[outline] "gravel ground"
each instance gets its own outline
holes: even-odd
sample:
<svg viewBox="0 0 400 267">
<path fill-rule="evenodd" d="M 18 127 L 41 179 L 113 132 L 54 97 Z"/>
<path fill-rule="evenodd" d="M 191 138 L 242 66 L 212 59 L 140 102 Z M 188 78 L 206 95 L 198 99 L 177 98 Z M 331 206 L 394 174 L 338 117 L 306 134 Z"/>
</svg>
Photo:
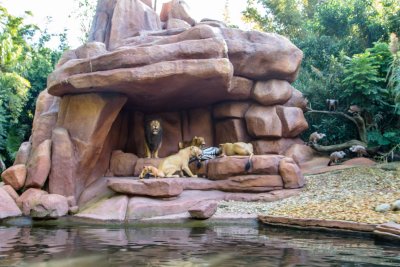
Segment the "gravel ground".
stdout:
<svg viewBox="0 0 400 267">
<path fill-rule="evenodd" d="M 387 203 L 391 203 L 400 198 L 400 163 L 392 163 L 388 164 L 383 164 L 372 167 L 358 167 L 316 175 L 305 176 L 307 184 L 301 194 L 293 197 L 274 202 L 246 202 L 228 201 L 220 202 L 216 215 L 221 215 L 231 213 L 273 215 L 284 216 L 296 218 L 310 218 L 340 220 L 352 221 L 370 223 L 382 223 L 390 221 L 400 223 L 400 211 L 391 211 L 384 213 L 375 212 L 374 209 L 378 204 Z"/>
</svg>

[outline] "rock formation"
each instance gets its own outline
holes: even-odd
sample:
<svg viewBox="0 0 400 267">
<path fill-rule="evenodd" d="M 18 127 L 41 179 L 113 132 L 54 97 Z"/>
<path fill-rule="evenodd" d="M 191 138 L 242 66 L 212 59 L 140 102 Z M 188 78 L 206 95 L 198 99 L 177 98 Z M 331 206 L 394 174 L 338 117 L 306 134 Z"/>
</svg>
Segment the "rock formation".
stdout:
<svg viewBox="0 0 400 267">
<path fill-rule="evenodd" d="M 303 143 L 297 136 L 309 127 L 303 115 L 307 102 L 291 84 L 297 77 L 303 53 L 286 38 L 277 34 L 228 28 L 222 22 L 207 20 L 198 23 L 190 17 L 183 1 L 174 0 L 164 6 L 160 16 L 152 10 L 150 1 L 138 0 L 99 0 L 88 43 L 76 49 L 65 52 L 48 80 L 47 87 L 38 97 L 31 139 L 22 144 L 14 166 L 4 174 L 5 181 L 17 190 L 21 188 L 28 189 L 19 199 L 23 214 L 33 213 L 41 217 L 51 217 L 66 213 L 68 207 L 59 195 L 76 199 L 80 209 L 77 216 L 94 218 L 124 220 L 176 212 L 190 208 L 201 200 L 226 199 L 257 199 L 239 192 L 265 193 L 274 190 L 299 188 L 304 185 L 303 177 L 296 163 L 302 150 L 289 148 Z M 229 157 L 208 161 L 196 172 L 210 179 L 201 179 L 195 186 L 187 187 L 176 181 L 141 182 L 132 180 L 126 187 L 104 176 L 137 176 L 144 165 L 157 165 L 159 161 L 144 159 L 144 120 L 149 115 L 161 118 L 164 134 L 159 156 L 164 157 L 177 152 L 179 141 L 188 141 L 195 135 L 205 137 L 207 147 L 227 142 L 251 142 L 254 148 L 253 167 L 249 172 L 243 170 L 248 157 Z M 180 196 L 186 204 L 179 209 L 170 208 L 180 199 L 165 205 L 163 212 L 159 212 L 154 201 L 145 197 Z M 87 205 L 103 193 L 105 197 L 94 208 Z M 182 190 L 191 190 L 200 196 L 198 201 L 191 200 L 191 193 Z M 206 198 L 195 190 L 214 190 Z M 57 212 L 49 207 L 49 202 L 60 203 Z M 24 196 L 29 190 L 39 190 L 31 198 Z M 44 203 L 40 209 L 31 206 L 36 200 Z M 287 150 L 296 161 L 283 156 Z M 113 197 L 114 191 L 123 194 Z"/>
</svg>

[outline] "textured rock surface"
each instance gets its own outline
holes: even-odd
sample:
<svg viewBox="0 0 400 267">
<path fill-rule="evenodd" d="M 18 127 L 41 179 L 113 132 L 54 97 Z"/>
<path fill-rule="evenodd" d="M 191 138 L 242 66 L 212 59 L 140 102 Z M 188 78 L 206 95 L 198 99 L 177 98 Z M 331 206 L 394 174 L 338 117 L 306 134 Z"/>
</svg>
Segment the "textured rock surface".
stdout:
<svg viewBox="0 0 400 267">
<path fill-rule="evenodd" d="M 16 199 L 17 200 L 19 196 L 18 194 L 12 186 L 8 185 L 5 185 L 0 187 L 7 192 L 12 198 L 16 203 Z"/>
<path fill-rule="evenodd" d="M 17 153 L 15 158 L 14 165 L 21 164 L 27 164 L 31 150 L 31 143 L 29 142 L 23 142 L 20 146 Z"/>
<path fill-rule="evenodd" d="M 214 107 L 213 111 L 213 115 L 215 119 L 225 119 L 227 118 L 242 119 L 247 111 L 250 105 L 248 102 L 228 102 L 226 103 L 222 103 L 215 106 Z"/>
<path fill-rule="evenodd" d="M 304 177 L 300 169 L 294 161 L 293 159 L 289 158 L 285 158 L 280 161 L 279 166 L 279 172 L 284 182 L 284 188 L 290 188 L 288 189 L 304 187 L 305 182 Z"/>
<path fill-rule="evenodd" d="M 254 137 L 273 137 L 277 138 L 282 136 L 282 124 L 277 114 L 275 106 L 270 106 L 252 105 L 246 113 L 245 117 L 246 121 L 247 129 L 250 135 Z"/>
<path fill-rule="evenodd" d="M 279 138 L 281 139 L 260 140 L 250 142 L 253 144 L 254 152 L 256 154 L 282 154 L 293 145 L 296 144 L 304 144 L 304 143 L 301 139 L 297 138 Z"/>
<path fill-rule="evenodd" d="M 278 104 L 283 104 L 291 98 L 292 94 L 294 88 L 291 86 L 289 82 L 282 80 L 275 80 L 274 79 L 267 81 L 260 81 L 256 83 L 253 92 L 253 98 L 258 102 L 266 106 Z"/>
<path fill-rule="evenodd" d="M 128 200 L 127 196 L 122 195 L 120 196 L 116 196 L 106 199 L 101 200 L 94 205 L 81 211 L 74 216 L 80 217 L 101 220 L 114 220 L 121 221 L 125 220 L 125 216 L 127 211 Z"/>
<path fill-rule="evenodd" d="M 52 145 L 51 162 L 52 163 L 49 178 L 49 192 L 53 194 L 58 194 L 62 195 L 67 196 L 75 195 L 75 176 L 76 164 L 75 159 L 74 146 L 72 142 L 68 132 L 65 128 L 58 127 L 53 130 L 52 139 L 53 147 Z"/>
<path fill-rule="evenodd" d="M 107 184 L 108 180 L 108 178 L 106 177 L 102 177 L 91 184 L 83 191 L 78 200 L 78 206 L 82 209 L 84 209 L 103 199 L 107 199 L 116 194 L 115 193 L 115 192 L 108 188 Z"/>
<path fill-rule="evenodd" d="M 218 202 L 210 201 L 204 201 L 190 208 L 189 211 L 191 218 L 198 219 L 207 219 L 214 215 L 217 209 L 218 204 L 216 203 Z"/>
<path fill-rule="evenodd" d="M 24 186 L 26 178 L 27 172 L 26 166 L 23 164 L 18 164 L 10 167 L 3 172 L 1 173 L 1 177 L 5 184 L 8 185 L 12 186 L 15 190 L 19 190 L 20 189 Z"/>
<path fill-rule="evenodd" d="M 42 188 L 47 179 L 50 171 L 51 163 L 51 149 L 52 143 L 50 139 L 42 142 L 33 152 L 29 160 L 27 167 L 27 176 L 25 184 L 26 188 L 34 187 L 35 188 Z"/>
<path fill-rule="evenodd" d="M 311 160 L 316 154 L 316 152 L 309 146 L 308 146 L 301 144 L 294 144 L 288 148 L 284 153 L 285 156 L 291 158 L 298 164 Z"/>
<path fill-rule="evenodd" d="M 138 158 L 137 156 L 131 153 L 125 153 L 120 150 L 117 150 L 112 152 L 110 163 L 110 170 L 113 175 L 118 176 L 133 176 L 135 168 L 136 162 Z"/>
<path fill-rule="evenodd" d="M 46 195 L 49 194 L 45 191 L 38 189 L 34 188 L 30 188 L 24 192 L 17 200 L 16 202 L 18 206 L 22 211 L 25 216 L 29 216 L 31 209 L 39 203 L 40 203 L 40 199 L 42 195 Z"/>
<path fill-rule="evenodd" d="M 55 194 L 44 194 L 40 196 L 38 203 L 31 207 L 30 216 L 34 218 L 56 218 L 64 216 L 68 213 L 68 208 L 69 210 L 67 199 L 66 197 L 61 195 Z"/>
<path fill-rule="evenodd" d="M 135 196 L 140 196 L 163 197 L 174 197 L 179 195 L 182 193 L 183 189 L 182 185 L 177 180 L 163 179 L 137 180 L 130 180 L 124 179 L 110 178 L 108 181 L 108 187 L 115 191 L 115 192 Z"/>
<path fill-rule="evenodd" d="M 21 211 L 16 204 L 12 197 L 1 187 L 0 188 L 0 219 L 6 218 L 8 217 L 19 216 L 22 214 Z"/>
<path fill-rule="evenodd" d="M 208 178 L 218 180 L 237 175 L 254 174 L 274 175 L 278 174 L 278 169 L 279 163 L 283 156 L 267 155 L 254 155 L 252 158 L 252 165 L 251 169 L 247 173 L 245 170 L 245 166 L 249 159 L 249 156 L 228 156 L 220 158 L 215 159 L 208 162 Z"/>
<path fill-rule="evenodd" d="M 291 107 L 277 106 L 276 110 L 279 117 L 282 123 L 282 136 L 285 137 L 296 137 L 302 132 L 308 129 L 308 124 L 301 109 L 296 107 Z"/>
<path fill-rule="evenodd" d="M 250 140 L 250 138 L 246 130 L 245 124 L 244 120 L 240 119 L 227 119 L 220 121 L 216 122 L 215 127 L 215 133 L 216 145 L 224 143 L 245 142 L 246 142 Z"/>
</svg>

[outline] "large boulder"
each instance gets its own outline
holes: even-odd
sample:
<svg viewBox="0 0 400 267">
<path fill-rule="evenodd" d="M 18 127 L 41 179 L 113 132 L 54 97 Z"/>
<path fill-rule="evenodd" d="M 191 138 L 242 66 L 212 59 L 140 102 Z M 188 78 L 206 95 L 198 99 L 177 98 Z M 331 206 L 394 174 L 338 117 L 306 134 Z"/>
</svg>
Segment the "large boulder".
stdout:
<svg viewBox="0 0 400 267">
<path fill-rule="evenodd" d="M 57 124 L 67 130 L 70 136 L 71 141 L 75 148 L 74 153 L 74 157 L 77 163 L 74 170 L 75 176 L 75 197 L 78 198 L 81 192 L 94 180 L 105 174 L 98 174 L 95 169 L 102 153 L 101 153 L 106 142 L 106 139 L 116 118 L 127 99 L 126 97 L 118 94 L 80 94 L 78 95 L 70 95 L 62 97 L 60 112 Z M 92 173 L 96 173 L 97 177 L 92 177 Z M 53 167 L 58 168 L 58 166 Z"/>
<path fill-rule="evenodd" d="M 19 196 L 18 194 L 12 186 L 8 185 L 5 185 L 0 187 L 7 192 L 15 202 L 16 202 Z"/>
<path fill-rule="evenodd" d="M 15 190 L 19 190 L 20 189 L 24 186 L 26 178 L 27 172 L 26 166 L 23 164 L 18 164 L 10 167 L 3 172 L 1 173 L 1 177 L 6 185 L 8 185 L 12 186 Z"/>
<path fill-rule="evenodd" d="M 242 119 L 247 111 L 251 103 L 247 102 L 225 102 L 214 106 L 213 113 L 214 118 L 217 119 L 224 119 L 229 118 L 238 119 Z"/>
<path fill-rule="evenodd" d="M 256 154 L 282 154 L 293 145 L 296 144 L 304 144 L 304 142 L 299 138 L 281 138 L 277 139 L 266 139 L 253 141 L 251 142 L 253 146 L 255 155 Z"/>
<path fill-rule="evenodd" d="M 191 16 L 189 10 L 188 6 L 185 1 L 181 0 L 172 0 L 172 2 L 169 13 L 168 14 L 168 18 L 171 19 L 171 18 L 180 19 L 186 22 L 191 26 L 194 26 L 196 22 Z"/>
<path fill-rule="evenodd" d="M 95 204 L 81 211 L 74 216 L 85 218 L 110 221 L 111 220 L 121 221 L 125 220 L 127 209 L 128 202 L 129 198 L 123 194 L 118 196 L 114 196 L 110 198 L 103 199 L 99 201 Z"/>
<path fill-rule="evenodd" d="M 110 164 L 110 170 L 113 175 L 118 176 L 133 176 L 135 168 L 136 162 L 138 158 L 137 156 L 131 153 L 125 153 L 121 150 L 117 150 L 112 152 Z"/>
<path fill-rule="evenodd" d="M 251 159 L 252 166 L 250 170 L 246 171 L 245 167 L 249 160 L 250 156 L 227 156 L 220 158 L 214 159 L 208 162 L 208 169 L 207 178 L 215 180 L 225 179 L 229 177 L 240 175 L 252 174 L 256 174 L 273 175 L 278 174 L 278 169 L 279 163 L 282 157 L 277 155 L 254 155 Z"/>
<path fill-rule="evenodd" d="M 38 189 L 34 188 L 30 188 L 24 192 L 17 200 L 16 202 L 18 206 L 22 211 L 25 216 L 29 216 L 31 209 L 35 206 L 40 203 L 40 199 L 42 195 L 46 195 L 49 194 L 45 191 Z"/>
<path fill-rule="evenodd" d="M 34 218 L 56 218 L 61 217 L 67 215 L 69 208 L 67 198 L 64 196 L 56 194 L 44 194 L 40 196 L 38 203 L 31 207 L 30 216 Z"/>
<path fill-rule="evenodd" d="M 294 107 L 277 106 L 276 110 L 279 117 L 282 123 L 282 136 L 285 137 L 295 137 L 297 136 L 304 131 L 308 129 L 308 124 L 304 116 L 303 112 L 300 108 Z"/>
<path fill-rule="evenodd" d="M 198 59 L 169 61 L 157 63 L 135 68 L 127 68 L 73 75 L 66 80 L 57 82 L 50 86 L 49 90 L 52 94 L 60 96 L 69 93 L 106 92 L 115 92 L 123 94 L 129 98 L 128 103 L 133 106 L 144 111 L 176 110 L 182 108 L 188 108 L 199 107 L 219 101 L 225 98 L 232 74 L 233 69 L 228 59 L 223 58 L 219 59 Z M 176 101 L 178 96 L 181 101 Z M 163 90 L 159 90 L 161 84 Z M 206 90 L 201 90 L 204 88 L 209 88 Z M 174 103 L 173 107 L 170 103 Z"/>
<path fill-rule="evenodd" d="M 27 188 L 33 187 L 34 188 L 42 188 L 47 179 L 50 171 L 51 165 L 51 151 L 52 141 L 49 139 L 42 142 L 33 152 L 29 160 L 27 167 L 27 176 L 25 186 Z"/>
<path fill-rule="evenodd" d="M 19 216 L 22 214 L 20 209 L 18 207 L 15 202 L 9 194 L 1 187 L 0 188 L 0 219 L 6 218 L 8 217 Z"/>
<path fill-rule="evenodd" d="M 108 187 L 114 191 L 118 193 L 136 196 L 165 197 L 174 197 L 182 194 L 183 188 L 178 181 L 174 180 L 166 179 L 160 179 L 138 180 L 131 180 L 124 179 L 110 178 L 108 181 Z"/>
<path fill-rule="evenodd" d="M 204 201 L 190 208 L 189 211 L 191 218 L 196 219 L 207 219 L 214 215 L 217 210 L 218 204 L 217 202 L 213 201 Z"/>
<path fill-rule="evenodd" d="M 273 79 L 266 81 L 258 81 L 255 85 L 253 92 L 253 97 L 255 100 L 263 105 L 267 106 L 279 104 L 283 104 L 291 98 L 292 94 L 294 88 L 291 86 L 289 82 L 282 80 L 277 80 Z"/>
<path fill-rule="evenodd" d="M 284 188 L 290 189 L 303 187 L 305 183 L 304 177 L 300 169 L 293 159 L 289 158 L 285 158 L 280 161 L 279 166 L 279 172 L 284 182 Z"/>
<path fill-rule="evenodd" d="M 251 136 L 259 138 L 262 137 L 274 137 L 274 138 L 282 136 L 282 124 L 280 119 L 276 111 L 276 106 L 271 106 L 267 107 L 259 105 L 254 104 L 246 111 L 245 118 L 248 132 Z"/>
</svg>

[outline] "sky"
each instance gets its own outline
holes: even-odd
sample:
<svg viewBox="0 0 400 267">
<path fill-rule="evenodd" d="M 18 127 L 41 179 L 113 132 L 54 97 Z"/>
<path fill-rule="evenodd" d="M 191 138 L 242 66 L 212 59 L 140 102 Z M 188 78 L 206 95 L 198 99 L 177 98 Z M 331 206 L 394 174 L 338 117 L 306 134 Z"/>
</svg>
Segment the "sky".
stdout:
<svg viewBox="0 0 400 267">
<path fill-rule="evenodd" d="M 71 48 L 75 48 L 80 45 L 79 36 L 81 35 L 78 21 L 71 15 L 76 7 L 76 0 L 0 0 L 0 4 L 6 8 L 11 15 L 18 16 L 23 16 L 25 11 L 32 11 L 34 17 L 27 17 L 27 22 L 37 24 L 42 30 L 47 26 L 49 33 L 59 34 L 63 32 L 65 27 L 68 31 L 68 42 Z M 189 6 L 191 16 L 198 21 L 204 18 L 223 20 L 223 13 L 226 0 L 186 0 Z M 241 19 L 241 12 L 246 8 L 246 0 L 228 0 L 231 23 L 237 25 L 244 30 L 250 28 Z M 157 0 L 157 11 L 161 10 L 161 4 L 170 0 Z M 58 45 L 58 40 L 53 40 L 50 46 L 54 48 Z M 48 18 L 51 18 L 51 22 L 48 24 Z"/>
</svg>

